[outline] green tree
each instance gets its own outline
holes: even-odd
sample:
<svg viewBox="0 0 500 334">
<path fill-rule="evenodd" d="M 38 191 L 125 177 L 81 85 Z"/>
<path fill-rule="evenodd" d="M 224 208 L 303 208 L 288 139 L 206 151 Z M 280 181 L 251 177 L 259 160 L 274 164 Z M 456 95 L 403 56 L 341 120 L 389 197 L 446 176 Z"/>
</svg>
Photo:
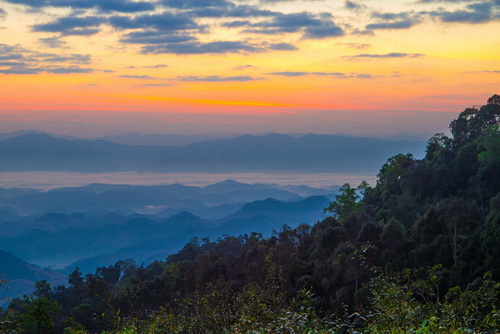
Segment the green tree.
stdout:
<svg viewBox="0 0 500 334">
<path fill-rule="evenodd" d="M 37 298 L 25 296 L 22 302 L 24 312 L 20 317 L 20 322 L 23 333 L 30 334 L 48 334 L 53 332 L 54 326 L 53 315 L 62 309 L 57 302 L 53 302 L 46 298 Z"/>
<path fill-rule="evenodd" d="M 347 215 L 357 210 L 362 205 L 360 200 L 365 194 L 369 189 L 369 185 L 366 181 L 362 181 L 360 185 L 355 188 L 352 188 L 349 183 L 345 183 L 339 190 L 340 194 L 336 196 L 336 199 L 330 203 L 329 207 L 325 208 L 325 212 L 331 213 L 340 220 L 346 219 Z"/>
</svg>

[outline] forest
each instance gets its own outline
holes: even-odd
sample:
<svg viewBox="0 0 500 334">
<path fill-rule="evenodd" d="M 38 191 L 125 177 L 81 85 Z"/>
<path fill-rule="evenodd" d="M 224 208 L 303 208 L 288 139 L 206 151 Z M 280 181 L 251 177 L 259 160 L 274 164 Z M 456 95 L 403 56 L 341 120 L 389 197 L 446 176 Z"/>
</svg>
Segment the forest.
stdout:
<svg viewBox="0 0 500 334">
<path fill-rule="evenodd" d="M 216 240 L 194 238 L 177 253 L 146 266 L 125 259 L 86 275 L 76 268 L 69 276 L 67 286 L 52 286 L 44 281 L 38 282 L 32 295 L 10 301 L 10 307 L 0 315 L 0 333 L 29 333 L 86 334 L 90 333 L 125 334 L 148 333 L 494 333 L 500 330 L 499 308 L 500 296 L 500 140 L 500 95 L 493 95 L 483 107 L 466 108 L 450 125 L 450 136 L 440 133 L 429 138 L 424 159 L 417 159 L 411 154 L 399 154 L 389 158 L 381 168 L 375 186 L 363 182 L 359 185 L 344 184 L 335 200 L 325 210 L 329 215 L 312 226 L 304 224 L 292 229 L 286 225 L 267 238 L 258 233 L 221 237 Z"/>
</svg>

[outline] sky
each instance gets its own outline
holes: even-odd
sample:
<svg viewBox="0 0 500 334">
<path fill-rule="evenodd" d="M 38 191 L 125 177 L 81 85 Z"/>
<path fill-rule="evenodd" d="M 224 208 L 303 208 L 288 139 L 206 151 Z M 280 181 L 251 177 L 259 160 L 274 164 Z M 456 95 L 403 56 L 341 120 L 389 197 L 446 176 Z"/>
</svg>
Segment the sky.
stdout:
<svg viewBox="0 0 500 334">
<path fill-rule="evenodd" d="M 484 104 L 488 97 L 500 91 L 500 0 L 367 0 L 361 1 L 303 0 L 0 0 L 0 132 L 30 129 L 82 136 L 128 133 L 261 133 L 270 131 L 287 133 L 344 133 L 356 135 L 385 135 L 404 132 L 431 133 L 446 131 L 449 123 L 466 107 Z"/>
</svg>

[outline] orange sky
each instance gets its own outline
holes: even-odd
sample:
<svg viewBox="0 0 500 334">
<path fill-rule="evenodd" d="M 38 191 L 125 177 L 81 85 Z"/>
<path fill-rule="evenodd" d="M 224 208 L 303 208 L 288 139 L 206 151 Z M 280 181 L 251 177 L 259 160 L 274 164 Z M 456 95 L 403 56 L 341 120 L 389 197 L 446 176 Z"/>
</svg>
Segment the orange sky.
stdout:
<svg viewBox="0 0 500 334">
<path fill-rule="evenodd" d="M 445 0 L 338 1 L 322 0 L 256 1 L 202 0 L 113 0 L 104 3 L 98 0 L 79 2 L 60 0 L 0 0 L 0 131 L 5 132 L 29 128 L 85 136 L 130 132 L 149 133 L 205 133 L 209 132 L 242 133 L 278 132 L 376 134 L 407 132 L 433 133 L 446 130 L 448 124 L 464 107 L 484 103 L 489 96 L 499 92 L 500 60 L 500 4 L 498 0 L 457 1 Z"/>
</svg>

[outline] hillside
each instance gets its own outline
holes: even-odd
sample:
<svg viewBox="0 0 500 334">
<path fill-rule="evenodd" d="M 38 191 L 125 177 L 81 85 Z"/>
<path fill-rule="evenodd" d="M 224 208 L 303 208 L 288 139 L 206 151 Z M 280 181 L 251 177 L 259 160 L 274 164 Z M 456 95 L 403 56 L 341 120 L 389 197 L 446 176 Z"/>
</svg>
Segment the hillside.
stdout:
<svg viewBox="0 0 500 334">
<path fill-rule="evenodd" d="M 494 95 L 482 108 L 467 108 L 450 126 L 452 138 L 438 133 L 428 141 L 425 158 L 419 160 L 410 154 L 398 154 L 389 158 L 379 171 L 377 184 L 371 187 L 364 182 L 357 187 L 345 184 L 326 210 L 330 216 L 312 226 L 303 224 L 293 228 L 285 226 L 268 238 L 257 232 L 234 236 L 226 235 L 215 240 L 194 238 L 165 261 L 156 261 L 148 266 L 139 266 L 129 260 L 98 269 L 95 274 L 85 276 L 76 268 L 70 275 L 70 286 L 53 289 L 34 301 L 18 302 L 18 306 L 10 308 L 17 316 L 17 324 L 24 325 L 23 309 L 34 308 L 35 302 L 61 306 L 61 310 L 56 312 L 54 307 L 45 309 L 56 331 L 70 330 L 91 333 L 110 331 L 117 333 L 275 333 L 279 332 L 316 333 L 346 332 L 379 333 L 497 333 L 500 302 L 500 270 L 498 263 L 500 248 L 500 96 Z M 285 208 L 287 205 L 270 200 L 245 206 L 239 212 L 265 212 L 269 206 Z M 61 317 L 75 321 L 61 322 Z"/>
<path fill-rule="evenodd" d="M 39 268 L 24 261 L 10 253 L 6 252 L 0 250 L 0 279 L 5 280 L 4 286 L 0 285 L 0 307 L 4 306 L 1 299 L 8 298 L 22 297 L 23 294 L 31 294 L 37 281 L 45 280 L 51 284 L 56 285 L 66 284 L 66 277 L 60 273 L 53 270 Z"/>
</svg>

